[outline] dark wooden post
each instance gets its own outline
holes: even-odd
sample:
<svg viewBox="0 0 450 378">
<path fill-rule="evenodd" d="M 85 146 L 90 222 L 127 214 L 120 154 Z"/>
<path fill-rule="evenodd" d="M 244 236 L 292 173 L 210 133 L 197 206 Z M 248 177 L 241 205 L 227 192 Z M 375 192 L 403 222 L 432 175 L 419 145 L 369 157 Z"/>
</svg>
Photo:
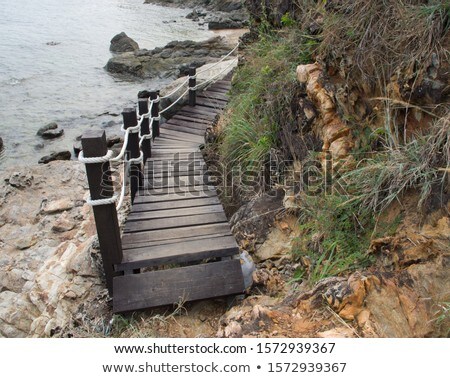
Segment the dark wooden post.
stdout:
<svg viewBox="0 0 450 378">
<path fill-rule="evenodd" d="M 143 185 L 143 179 L 141 163 L 133 163 L 130 167 L 130 186 L 131 202 L 134 203 L 134 200 L 139 187 Z M 127 154 L 129 159 L 139 158 L 140 154 L 139 141 L 139 133 L 130 133 L 129 135 L 127 147 Z M 125 108 L 122 114 L 123 116 L 124 128 L 127 129 L 138 125 L 136 110 L 135 108 Z"/>
<path fill-rule="evenodd" d="M 147 159 L 151 157 L 151 140 L 149 139 L 145 139 L 142 144 L 142 148 L 144 155 L 144 160 L 143 164 L 145 165 Z M 148 102 L 148 98 L 139 98 L 138 105 L 139 109 L 139 113 L 142 117 L 143 114 L 147 114 L 149 110 Z M 150 127 L 149 129 L 150 122 L 149 118 L 145 118 L 142 123 L 141 126 L 141 135 L 146 135 L 150 133 Z"/>
<path fill-rule="evenodd" d="M 160 131 L 159 110 L 159 102 L 154 102 L 152 108 L 152 117 L 158 118 L 153 121 L 153 139 L 160 136 Z M 159 97 L 159 92 L 154 90 L 153 90 L 151 91 L 150 92 L 150 100 L 155 100 Z"/>
<path fill-rule="evenodd" d="M 110 204 L 93 206 L 94 217 L 96 225 L 107 286 L 110 295 L 112 295 L 112 282 L 115 274 L 114 269 L 114 265 L 122 262 L 122 248 L 119 225 L 117 216 L 116 205 L 113 203 Z M 110 198 L 114 195 L 109 162 L 104 163 L 86 164 L 86 170 L 89 186 L 91 199 L 94 200 Z M 107 152 L 107 145 L 105 131 L 99 130 L 89 130 L 84 133 L 81 140 L 84 157 L 88 158 L 105 156 Z"/>
<path fill-rule="evenodd" d="M 189 88 L 195 88 L 196 84 L 196 68 L 194 67 L 190 67 L 189 70 L 189 78 L 190 76 L 189 83 Z M 194 89 L 190 89 L 189 92 L 189 106 L 193 106 L 192 107 L 196 105 L 196 90 Z"/>
</svg>

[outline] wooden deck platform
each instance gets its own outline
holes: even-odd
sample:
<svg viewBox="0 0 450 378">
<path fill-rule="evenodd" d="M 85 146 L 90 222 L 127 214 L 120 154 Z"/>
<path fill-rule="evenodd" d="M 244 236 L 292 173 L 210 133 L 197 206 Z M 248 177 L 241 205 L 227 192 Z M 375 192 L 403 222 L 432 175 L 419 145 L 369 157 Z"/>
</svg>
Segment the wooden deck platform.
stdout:
<svg viewBox="0 0 450 378">
<path fill-rule="evenodd" d="M 144 185 L 139 190 L 124 228 L 124 234 L 122 239 L 123 261 L 115 266 L 115 270 L 124 274 L 113 278 L 113 312 L 122 312 L 182 302 L 242 293 L 244 285 L 240 261 L 231 257 L 239 254 L 239 249 L 232 234 L 223 209 L 214 187 L 209 180 L 207 167 L 200 150 L 207 129 L 227 105 L 227 94 L 231 85 L 229 81 L 222 79 L 197 95 L 196 107 L 185 106 L 172 118 L 160 127 L 160 137 L 156 138 L 152 146 L 152 155 L 145 167 Z"/>
</svg>

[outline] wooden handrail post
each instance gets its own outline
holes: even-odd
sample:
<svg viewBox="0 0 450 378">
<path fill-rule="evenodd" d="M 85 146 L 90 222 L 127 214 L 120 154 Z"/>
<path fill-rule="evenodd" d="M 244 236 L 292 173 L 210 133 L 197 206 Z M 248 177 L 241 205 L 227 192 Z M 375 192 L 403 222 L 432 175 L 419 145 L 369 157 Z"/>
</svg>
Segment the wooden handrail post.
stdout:
<svg viewBox="0 0 450 378">
<path fill-rule="evenodd" d="M 114 265 L 122 262 L 122 247 L 117 213 L 115 203 L 93 206 L 93 210 L 106 280 L 107 287 L 110 295 L 112 296 L 114 271 Z M 109 161 L 104 163 L 86 164 L 86 170 L 91 199 L 95 200 L 111 198 L 114 194 L 111 176 L 110 165 Z M 105 131 L 99 130 L 89 130 L 84 133 L 81 140 L 84 157 L 88 158 L 95 157 L 101 157 L 107 155 L 107 145 Z"/>
<path fill-rule="evenodd" d="M 151 157 L 151 140 L 149 139 L 145 139 L 142 144 L 142 148 L 144 155 L 144 159 L 143 164 L 145 165 L 147 159 Z M 149 98 L 139 98 L 138 103 L 139 114 L 142 116 L 143 114 L 147 114 L 149 112 L 148 99 Z M 141 135 L 146 135 L 150 133 L 150 129 L 149 127 L 150 123 L 150 119 L 149 118 L 145 118 L 142 123 L 141 126 Z"/>
<path fill-rule="evenodd" d="M 160 131 L 159 110 L 159 102 L 154 102 L 152 108 L 152 112 L 151 116 L 156 118 L 158 118 L 153 121 L 153 139 L 160 136 Z M 151 91 L 150 92 L 150 100 L 157 100 L 159 97 L 159 91 L 153 90 Z"/>
<path fill-rule="evenodd" d="M 133 163 L 130 167 L 130 185 L 131 203 L 133 204 L 139 187 L 143 186 L 143 180 L 142 167 L 141 163 Z M 126 147 L 128 158 L 131 159 L 139 158 L 140 154 L 139 139 L 139 133 L 130 133 L 129 135 L 127 147 Z M 124 125 L 125 130 L 131 127 L 137 126 L 138 123 L 136 109 L 134 108 L 125 108 L 122 113 Z"/>
<path fill-rule="evenodd" d="M 189 88 L 195 88 L 197 84 L 196 75 L 196 68 L 194 67 L 190 67 L 189 70 Z M 194 89 L 190 89 L 189 92 L 189 106 L 195 107 L 196 103 L 196 90 Z"/>
</svg>

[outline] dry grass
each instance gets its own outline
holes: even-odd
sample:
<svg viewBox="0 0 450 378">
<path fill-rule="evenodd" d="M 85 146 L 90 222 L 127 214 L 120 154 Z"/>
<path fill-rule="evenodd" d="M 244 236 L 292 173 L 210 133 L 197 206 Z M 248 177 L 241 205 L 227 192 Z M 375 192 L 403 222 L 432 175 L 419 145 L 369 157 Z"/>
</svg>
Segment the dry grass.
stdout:
<svg viewBox="0 0 450 378">
<path fill-rule="evenodd" d="M 349 74 L 361 73 L 365 78 L 375 82 L 382 70 L 387 80 L 400 69 L 411 68 L 416 73 L 424 69 L 432 54 L 437 54 L 439 60 L 443 61 L 449 57 L 448 46 L 445 41 L 448 36 L 450 2 L 446 0 L 392 0 L 376 1 L 354 0 L 340 0 L 326 3 L 323 33 L 323 40 L 320 51 L 327 60 L 347 60 L 352 69 Z"/>
</svg>

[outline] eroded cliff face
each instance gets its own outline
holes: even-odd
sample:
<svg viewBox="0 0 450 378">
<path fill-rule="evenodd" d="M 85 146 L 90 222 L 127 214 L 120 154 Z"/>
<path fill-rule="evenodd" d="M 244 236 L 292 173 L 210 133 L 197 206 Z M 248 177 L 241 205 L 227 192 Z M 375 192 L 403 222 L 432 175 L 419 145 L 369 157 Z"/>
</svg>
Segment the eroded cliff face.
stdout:
<svg viewBox="0 0 450 378">
<path fill-rule="evenodd" d="M 286 272 L 285 266 L 297 268 L 288 240 L 298 237 L 298 224 L 285 228 L 279 226 L 287 221 L 284 211 L 272 217 L 265 239 L 249 244 L 241 239 L 241 246 L 249 250 L 258 263 L 254 278 L 256 288 L 247 299 L 222 317 L 218 337 L 264 336 L 269 337 L 427 337 L 431 336 L 448 337 L 450 327 L 448 314 L 450 271 L 450 203 L 449 198 L 450 182 L 443 172 L 448 170 L 444 163 L 436 175 L 439 188 L 431 193 L 430 207 L 419 209 L 419 193 L 409 186 L 382 214 L 373 214 L 382 222 L 393 224 L 398 217 L 402 219 L 395 231 L 372 239 L 367 253 L 374 258 L 371 267 L 324 279 L 311 287 L 306 283 L 291 283 L 292 273 Z M 320 141 L 322 155 L 329 151 L 334 162 L 346 161 L 345 171 L 351 171 L 361 159 L 383 153 L 383 147 L 400 148 L 426 132 L 437 122 L 450 133 L 449 115 L 449 64 L 446 49 L 450 44 L 448 33 L 448 16 L 437 13 L 425 23 L 396 13 L 405 29 L 403 34 L 398 31 L 399 38 L 385 30 L 371 30 L 371 37 L 382 36 L 372 45 L 362 37 L 359 51 L 344 21 L 340 28 L 326 20 L 325 12 L 332 12 L 336 18 L 357 16 L 362 4 L 355 2 L 355 14 L 348 0 L 330 1 L 320 8 L 296 6 L 292 1 L 247 1 L 247 5 L 257 26 L 266 23 L 274 27 L 281 27 L 281 17 L 287 13 L 291 19 L 303 22 L 298 26 L 318 44 L 310 63 L 297 66 L 296 75 L 301 86 L 291 104 L 297 115 L 297 125 L 280 124 L 280 149 L 288 156 L 294 158 L 294 166 L 303 164 L 305 144 L 295 142 L 313 133 Z M 399 2 L 387 1 L 385 9 L 378 9 L 374 1 L 367 10 L 374 21 L 395 16 Z M 372 60 L 374 53 L 382 51 L 379 60 L 387 59 L 388 49 L 402 48 L 400 54 L 384 65 Z M 301 198 L 287 198 L 282 202 L 289 212 L 301 212 Z M 408 0 L 405 10 L 413 13 L 426 2 Z M 333 30 L 347 36 L 349 42 L 341 46 Z M 390 47 L 380 45 L 382 39 L 391 41 Z M 409 34 L 410 46 L 400 40 Z M 360 25 L 354 25 L 356 35 Z M 266 253 L 268 244 L 272 253 Z M 312 235 L 319 240 L 321 235 Z M 423 38 L 428 41 L 418 43 Z"/>
</svg>

